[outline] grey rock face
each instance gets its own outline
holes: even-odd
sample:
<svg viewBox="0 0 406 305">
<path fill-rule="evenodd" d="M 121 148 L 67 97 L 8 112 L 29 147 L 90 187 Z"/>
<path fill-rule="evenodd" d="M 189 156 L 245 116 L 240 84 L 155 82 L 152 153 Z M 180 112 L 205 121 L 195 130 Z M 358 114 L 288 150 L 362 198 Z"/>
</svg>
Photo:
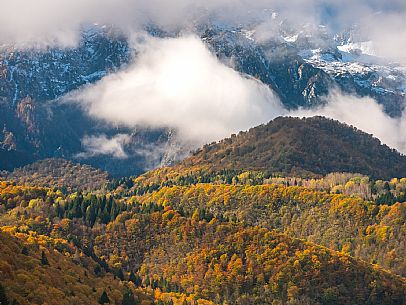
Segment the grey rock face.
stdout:
<svg viewBox="0 0 406 305">
<path fill-rule="evenodd" d="M 89 28 L 84 30 L 82 40 L 76 48 L 68 49 L 28 50 L 22 51 L 6 48 L 0 49 L 0 129 L 0 147 L 4 165 L 0 163 L 0 169 L 11 169 L 37 159 L 52 157 L 61 157 L 78 160 L 78 154 L 83 152 L 82 137 L 89 135 L 104 135 L 112 137 L 118 134 L 127 134 L 130 140 L 123 145 L 128 159 L 115 159 L 108 155 L 88 156 L 79 160 L 104 169 L 115 175 L 136 174 L 161 164 L 169 164 L 187 154 L 190 148 L 179 141 L 169 129 L 153 130 L 140 126 L 136 129 L 112 126 L 88 117 L 77 106 L 55 102 L 59 98 L 72 91 L 97 81 L 107 75 L 125 67 L 135 56 L 126 39 L 111 29 Z M 283 26 L 269 39 L 258 39 L 252 29 L 207 24 L 198 26 L 194 30 L 208 47 L 222 62 L 243 74 L 257 78 L 274 90 L 287 109 L 312 108 L 325 102 L 325 97 L 334 87 L 348 93 L 372 97 L 384 106 L 385 111 L 392 116 L 399 116 L 403 110 L 406 91 L 405 81 L 406 70 L 387 63 L 377 63 L 355 48 L 348 50 L 350 36 L 343 34 L 334 38 L 322 29 L 302 30 L 300 33 Z M 152 27 L 149 34 L 161 37 L 175 37 L 178 33 L 169 33 Z"/>
</svg>

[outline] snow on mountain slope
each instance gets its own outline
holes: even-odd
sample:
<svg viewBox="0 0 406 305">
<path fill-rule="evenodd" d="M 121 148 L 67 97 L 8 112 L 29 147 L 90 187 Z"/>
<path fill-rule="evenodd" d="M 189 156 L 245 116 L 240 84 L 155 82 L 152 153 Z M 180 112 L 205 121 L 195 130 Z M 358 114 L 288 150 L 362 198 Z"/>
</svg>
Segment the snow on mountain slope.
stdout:
<svg viewBox="0 0 406 305">
<path fill-rule="evenodd" d="M 387 63 L 382 59 L 372 55 L 371 49 L 364 48 L 360 49 L 354 46 L 363 46 L 356 44 L 337 46 L 337 48 L 340 52 L 341 58 L 337 58 L 328 52 L 323 52 L 322 49 L 303 50 L 298 53 L 303 59 L 303 60 L 317 68 L 321 69 L 330 75 L 340 84 L 345 84 L 350 78 L 355 90 L 359 95 L 369 95 L 385 106 L 388 113 L 394 116 L 400 115 L 403 108 L 406 95 L 406 67 L 403 67 L 396 63 Z"/>
<path fill-rule="evenodd" d="M 129 61 L 131 56 L 129 47 L 125 38 L 100 28 L 85 28 L 82 34 L 82 40 L 77 48 L 65 49 L 51 48 L 47 50 L 16 50 L 11 47 L 0 49 L 0 62 L 4 70 L 0 79 L 0 97 L 7 99 L 14 105 L 20 100 L 28 96 L 39 101 L 48 101 L 59 97 L 85 84 L 99 80 L 109 72 L 116 70 Z"/>
<path fill-rule="evenodd" d="M 127 155 L 133 158 L 134 173 L 159 165 L 161 161 L 167 164 L 186 153 L 172 131 L 164 130 L 157 131 L 139 128 L 135 131 L 107 125 L 90 119 L 79 109 L 68 105 L 48 104 L 54 100 L 85 85 L 96 82 L 105 76 L 123 68 L 132 60 L 134 53 L 125 37 L 110 28 L 96 26 L 84 30 L 82 40 L 76 48 L 66 49 L 51 48 L 47 50 L 15 50 L 9 47 L 2 47 L 0 51 L 0 120 L 5 127 L 0 135 L 0 145 L 8 149 L 12 147 L 36 158 L 61 156 L 74 159 L 84 149 L 81 141 L 84 136 L 105 136 L 110 139 L 119 134 L 128 134 L 132 140 L 123 147 Z M 372 43 L 354 39 L 355 35 L 342 34 L 340 40 L 323 26 L 305 25 L 296 27 L 279 20 L 278 15 L 271 13 L 271 26 L 252 24 L 235 26 L 218 22 L 198 24 L 188 30 L 199 36 L 221 62 L 242 73 L 256 78 L 273 89 L 287 109 L 320 107 L 332 88 L 339 88 L 345 93 L 371 97 L 384 106 L 385 111 L 393 117 L 400 116 L 405 105 L 406 85 L 406 68 L 379 58 Z M 108 155 L 101 155 L 90 160 L 94 166 L 102 166 L 106 169 L 128 174 L 128 160 L 114 160 Z M 167 32 L 151 25 L 148 29 L 149 34 L 161 38 L 183 35 L 179 32 Z M 147 160 L 149 155 L 154 155 L 153 161 Z M 154 145 L 160 149 L 152 151 Z"/>
<path fill-rule="evenodd" d="M 400 115 L 404 109 L 406 69 L 395 63 L 388 63 L 384 59 L 373 56 L 373 49 L 372 44 L 365 42 L 358 43 L 338 40 L 322 26 L 305 25 L 298 30 L 281 22 L 276 29 L 256 25 L 249 27 L 223 27 L 217 24 L 213 25 L 207 25 L 206 30 L 200 32 L 201 37 L 223 62 L 241 72 L 256 77 L 271 87 L 279 96 L 283 104 L 290 109 L 301 107 L 309 108 L 319 105 L 323 102 L 322 96 L 326 96 L 331 88 L 339 88 L 346 93 L 372 97 L 384 106 L 386 112 L 395 117 Z"/>
<path fill-rule="evenodd" d="M 53 48 L 45 50 L 17 50 L 11 47 L 3 47 L 0 51 L 0 122 L 3 132 L 0 132 L 0 149 L 8 150 L 2 163 L 22 165 L 33 160 L 51 157 L 62 157 L 88 163 L 106 170 L 115 175 L 128 175 L 141 172 L 160 163 L 161 156 L 157 155 L 151 160 L 154 144 L 164 153 L 169 137 L 166 130 L 151 130 L 140 128 L 136 130 L 114 126 L 91 119 L 78 106 L 56 102 L 57 99 L 83 86 L 96 82 L 108 74 L 123 68 L 131 61 L 132 53 L 128 41 L 119 33 L 105 27 L 93 27 L 83 30 L 82 39 L 77 47 L 65 49 Z M 128 154 L 128 158 L 124 160 L 117 160 L 108 154 L 91 155 L 87 158 L 78 158 L 86 148 L 83 139 L 89 136 L 100 137 L 104 136 L 109 140 L 120 134 L 127 134 L 129 139 L 124 148 Z M 10 165 L 2 167 L 10 170 Z M 22 159 L 21 163 L 13 158 Z"/>
</svg>

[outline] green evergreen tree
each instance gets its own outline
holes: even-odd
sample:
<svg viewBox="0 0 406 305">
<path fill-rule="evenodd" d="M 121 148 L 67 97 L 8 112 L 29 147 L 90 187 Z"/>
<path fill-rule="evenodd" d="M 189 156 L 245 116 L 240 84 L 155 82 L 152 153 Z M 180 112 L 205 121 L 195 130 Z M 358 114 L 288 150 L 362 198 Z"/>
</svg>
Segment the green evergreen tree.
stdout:
<svg viewBox="0 0 406 305">
<path fill-rule="evenodd" d="M 1 283 L 0 284 L 0 305 L 9 305 L 9 302 L 6 295 L 5 290 Z"/>
<path fill-rule="evenodd" d="M 28 249 L 25 245 L 22 249 L 21 253 L 24 255 L 28 255 L 29 254 Z"/>
<path fill-rule="evenodd" d="M 99 304 L 103 305 L 104 304 L 108 304 L 106 303 L 110 304 L 110 300 L 107 294 L 106 290 L 103 290 L 103 292 L 100 297 L 98 301 Z"/>
<path fill-rule="evenodd" d="M 123 268 L 119 268 L 116 273 L 116 275 L 119 279 L 123 281 L 124 279 L 124 273 L 122 269 Z"/>
<path fill-rule="evenodd" d="M 64 214 L 64 210 L 63 209 L 60 205 L 61 204 L 57 203 L 55 208 L 57 216 L 60 218 L 63 218 Z"/>
<path fill-rule="evenodd" d="M 116 211 L 116 207 L 115 203 L 113 203 L 110 213 L 110 220 L 111 222 L 114 221 L 116 216 L 115 217 Z"/>
<path fill-rule="evenodd" d="M 133 294 L 131 290 L 127 288 L 124 293 L 123 296 L 122 305 L 138 305 L 141 303 L 137 300 L 139 299 L 135 299 Z"/>
<path fill-rule="evenodd" d="M 71 218 L 81 218 L 82 216 L 82 202 L 83 198 L 80 193 L 74 198 L 72 210 L 70 214 L 71 214 Z"/>
<path fill-rule="evenodd" d="M 112 196 L 110 196 L 107 201 L 107 203 L 105 209 L 106 213 L 110 215 L 112 208 L 114 200 L 113 200 Z"/>
<path fill-rule="evenodd" d="M 91 203 L 90 206 L 87 207 L 86 212 L 86 216 L 85 216 L 87 224 L 91 226 L 92 228 L 96 221 L 96 209 L 95 204 Z"/>
<path fill-rule="evenodd" d="M 141 277 L 137 275 L 132 271 L 131 270 L 129 277 L 129 281 L 133 282 L 135 286 L 139 287 L 142 283 L 142 281 Z"/>
<path fill-rule="evenodd" d="M 96 276 L 100 275 L 102 271 L 102 270 L 99 264 L 97 264 L 94 268 L 94 272 Z"/>
<path fill-rule="evenodd" d="M 85 220 L 87 215 L 86 214 L 88 206 L 89 208 L 89 204 L 88 200 L 83 200 L 81 204 L 81 214 L 84 220 Z"/>
<path fill-rule="evenodd" d="M 44 251 L 44 249 L 41 254 L 41 264 L 44 265 L 49 265 L 49 263 Z"/>
</svg>

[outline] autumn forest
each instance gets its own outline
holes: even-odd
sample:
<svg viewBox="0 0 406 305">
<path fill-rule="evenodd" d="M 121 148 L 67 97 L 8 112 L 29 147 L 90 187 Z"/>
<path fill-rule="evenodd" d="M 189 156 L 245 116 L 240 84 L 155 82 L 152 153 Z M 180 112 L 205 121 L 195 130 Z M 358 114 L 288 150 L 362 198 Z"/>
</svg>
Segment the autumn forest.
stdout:
<svg viewBox="0 0 406 305">
<path fill-rule="evenodd" d="M 170 167 L 159 168 L 138 176 L 114 178 L 99 170 L 60 159 L 47 159 L 0 175 L 0 305 L 56 304 L 179 305 L 251 305 L 256 304 L 289 305 L 406 304 L 406 158 L 359 131 L 331 120 L 315 119 L 279 119 L 269 124 L 203 147 L 185 160 Z M 309 136 L 312 153 L 302 149 L 300 154 L 295 153 L 303 143 L 298 132 L 304 126 Z M 327 135 L 333 131 L 340 136 L 333 138 Z"/>
</svg>

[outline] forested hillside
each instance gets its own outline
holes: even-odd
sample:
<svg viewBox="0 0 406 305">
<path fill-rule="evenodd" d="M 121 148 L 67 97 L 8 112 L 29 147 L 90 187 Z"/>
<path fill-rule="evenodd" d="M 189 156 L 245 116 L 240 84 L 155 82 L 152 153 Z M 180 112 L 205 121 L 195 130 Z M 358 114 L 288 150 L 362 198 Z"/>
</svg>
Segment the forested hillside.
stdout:
<svg viewBox="0 0 406 305">
<path fill-rule="evenodd" d="M 274 174 L 311 175 L 323 175 L 333 172 L 347 172 L 360 173 L 376 178 L 406 177 L 406 157 L 384 145 L 377 139 L 357 129 L 333 120 L 321 117 L 303 118 L 280 117 L 267 124 L 253 128 L 246 132 L 241 132 L 217 143 L 210 144 L 195 152 L 192 157 L 182 162 L 181 166 L 207 166 L 214 170 L 226 169 L 231 170 L 259 170 Z"/>
<path fill-rule="evenodd" d="M 7 180 L 0 180 L 0 296 L 5 304 L 43 304 L 200 305 L 306 304 L 310 305 L 349 304 L 404 305 L 406 300 L 406 179 L 399 176 L 403 171 L 405 157 L 387 148 L 371 137 L 342 124 L 321 118 L 303 119 L 276 119 L 268 124 L 203 148 L 190 158 L 174 166 L 157 169 L 140 176 L 111 179 L 102 171 L 60 159 L 44 160 L 3 175 Z M 295 136 L 300 128 L 311 142 L 313 133 L 321 137 L 313 154 L 308 152 L 303 138 Z M 307 155 L 293 159 L 279 156 L 296 156 L 295 148 L 300 142 Z M 331 169 L 344 171 L 348 172 L 323 173 Z M 332 127 L 337 138 L 329 139 Z M 369 152 L 363 144 L 373 147 Z M 287 125 L 285 129 L 279 128 L 282 123 Z M 396 172 L 396 178 L 387 178 Z M 314 165 L 315 171 L 307 170 Z"/>
<path fill-rule="evenodd" d="M 13 250 L 2 249 L 2 253 L 20 252 L 24 254 L 14 256 L 6 255 L 1 271 L 8 276 L 1 282 L 10 298 L 24 304 L 33 304 L 42 298 L 24 294 L 18 285 L 34 282 L 39 287 L 48 287 L 50 279 L 36 274 L 59 272 L 54 269 L 76 263 L 75 276 L 63 273 L 70 278 L 57 294 L 63 299 L 73 297 L 79 300 L 86 297 L 95 301 L 105 289 L 112 303 L 119 305 L 128 286 L 132 287 L 134 300 L 145 298 L 144 303 L 149 304 L 152 300 L 177 304 L 289 304 L 404 304 L 406 284 L 404 279 L 377 266 L 357 259 L 362 257 L 404 276 L 404 204 L 377 206 L 359 199 L 301 188 L 278 185 L 247 186 L 201 184 L 187 187 L 165 187 L 158 191 L 130 198 L 110 194 L 74 193 L 66 195 L 55 189 L 21 186 L 3 181 L 1 189 L 1 216 L 4 244 Z M 10 264 L 22 269 L 39 268 L 30 281 L 22 281 Z M 29 244 L 31 267 L 27 267 L 23 249 L 25 242 Z M 292 238 L 294 236 L 306 238 L 314 243 Z M 315 244 L 322 243 L 340 253 Z M 117 285 L 110 281 L 109 277 L 116 277 Z M 376 261 L 370 256 L 365 253 L 375 253 Z M 390 249 L 392 254 L 385 254 L 384 249 Z M 44 254 L 48 263 L 42 263 Z M 17 236 L 20 242 L 9 236 Z"/>
<path fill-rule="evenodd" d="M 390 205 L 380 205 L 357 198 L 338 194 L 330 194 L 293 186 L 260 185 L 256 186 L 199 184 L 194 186 L 172 187 L 165 187 L 155 192 L 135 197 L 131 200 L 145 202 L 154 202 L 160 205 L 170 205 L 175 208 L 190 216 L 196 216 L 210 221 L 213 217 L 235 222 L 240 222 L 250 226 L 257 225 L 271 229 L 276 229 L 293 237 L 305 239 L 327 247 L 362 259 L 372 263 L 377 263 L 399 275 L 406 276 L 406 257 L 401 254 L 406 252 L 406 201 Z"/>
<path fill-rule="evenodd" d="M 191 0 L 51 1 L 0 0 L 0 305 L 406 305 L 406 51 L 406 0 L 370 0 L 348 1 L 318 0 Z"/>
<path fill-rule="evenodd" d="M 149 281 L 157 279 L 164 290 L 169 289 L 191 293 L 213 301 L 217 304 L 354 304 L 368 304 L 401 303 L 405 301 L 405 281 L 378 268 L 352 258 L 313 244 L 289 238 L 285 235 L 259 227 L 245 227 L 240 224 L 224 223 L 214 218 L 210 221 L 194 216 L 190 219 L 185 218 L 175 211 L 167 208 L 162 212 L 156 212 L 145 215 L 127 215 L 118 219 L 108 227 L 106 233 L 96 238 L 95 251 L 109 259 L 113 263 L 116 258 L 110 249 L 117 249 L 121 256 L 128 257 L 128 261 L 124 261 L 127 268 L 136 266 L 140 275 Z M 377 283 L 383 294 L 378 294 L 374 283 Z M 139 251 L 138 258 L 134 248 Z M 390 287 L 383 283 L 391 283 Z"/>
<path fill-rule="evenodd" d="M 7 174 L 7 172 L 3 175 L 5 179 L 15 181 L 20 184 L 39 186 L 65 188 L 76 190 L 95 190 L 105 187 L 108 181 L 108 174 L 100 169 L 93 168 L 88 165 L 77 164 L 63 159 L 44 159 L 17 169 Z"/>
<path fill-rule="evenodd" d="M 133 285 L 121 282 L 112 275 L 103 271 L 103 277 L 99 274 L 96 261 L 84 255 L 79 250 L 62 238 L 54 238 L 36 233 L 23 228 L 3 227 L 0 232 L 1 251 L 0 256 L 0 267 L 1 283 L 9 304 L 52 304 L 58 305 L 65 304 L 98 304 L 104 292 L 112 304 L 120 304 L 125 293 L 129 293 L 133 296 L 134 304 L 141 304 L 141 300 L 154 298 L 143 293 L 137 292 Z M 0 304 L 8 304 L 4 300 L 5 296 L 0 296 Z"/>
</svg>

